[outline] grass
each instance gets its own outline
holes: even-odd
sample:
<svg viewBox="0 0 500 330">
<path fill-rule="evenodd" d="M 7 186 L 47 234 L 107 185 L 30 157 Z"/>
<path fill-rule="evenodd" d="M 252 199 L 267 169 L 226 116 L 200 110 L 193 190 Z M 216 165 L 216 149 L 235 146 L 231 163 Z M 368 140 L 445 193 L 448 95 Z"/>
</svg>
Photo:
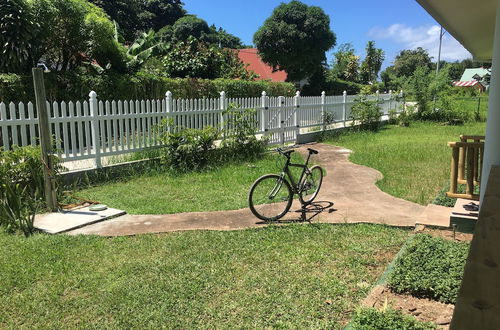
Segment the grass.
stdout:
<svg viewBox="0 0 500 330">
<path fill-rule="evenodd" d="M 92 236 L 58 236 L 36 235 L 28 239 L 0 234 L 0 328 L 159 328 L 341 328 L 393 256 L 408 237 L 409 231 L 380 225 L 303 225 L 297 224 L 239 231 L 200 231 L 118 238 L 103 238 Z"/>
<path fill-rule="evenodd" d="M 434 238 L 428 235 L 418 234 L 411 242 L 400 257 L 396 260 L 394 268 L 389 275 L 388 282 L 388 286 L 394 291 L 398 293 L 409 293 L 415 296 L 438 300 L 445 303 L 455 303 L 463 275 L 466 260 L 469 249 L 469 243 L 465 242 L 457 242 L 446 240 L 442 238 Z"/>
<path fill-rule="evenodd" d="M 168 214 L 184 212 L 212 211 L 238 209 L 248 207 L 247 196 L 251 185 L 260 176 L 270 173 L 278 173 L 282 170 L 276 163 L 283 164 L 283 157 L 273 154 L 255 162 L 247 163 L 228 164 L 214 169 L 197 172 L 191 172 L 183 174 L 175 174 L 165 171 L 147 171 L 140 175 L 106 183 L 78 191 L 76 195 L 83 198 L 98 201 L 106 204 L 115 208 L 126 210 L 129 214 Z M 294 161 L 301 161 L 300 155 L 294 153 Z"/>
<path fill-rule="evenodd" d="M 386 126 L 377 132 L 351 132 L 328 138 L 326 142 L 353 150 L 350 160 L 355 163 L 378 169 L 385 177 L 376 184 L 380 189 L 394 196 L 424 205 L 431 202 L 449 178 L 451 154 L 451 148 L 447 147 L 447 142 L 458 141 L 460 134 L 475 135 L 483 135 L 485 131 L 485 122 L 469 123 L 462 126 L 445 126 L 439 123 L 427 122 L 412 122 L 410 127 Z"/>
</svg>

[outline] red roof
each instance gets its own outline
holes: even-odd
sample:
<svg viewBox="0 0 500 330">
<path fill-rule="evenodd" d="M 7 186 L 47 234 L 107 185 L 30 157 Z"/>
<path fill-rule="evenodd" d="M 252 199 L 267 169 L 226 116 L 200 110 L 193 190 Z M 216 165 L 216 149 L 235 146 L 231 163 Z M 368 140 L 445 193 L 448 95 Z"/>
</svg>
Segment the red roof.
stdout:
<svg viewBox="0 0 500 330">
<path fill-rule="evenodd" d="M 277 82 L 284 82 L 287 77 L 287 73 L 284 71 L 279 71 L 273 72 L 272 67 L 263 62 L 256 48 L 250 48 L 248 49 L 242 49 L 238 50 L 238 57 L 243 63 L 248 64 L 248 69 L 253 71 L 260 76 L 256 80 L 269 80 Z"/>
</svg>

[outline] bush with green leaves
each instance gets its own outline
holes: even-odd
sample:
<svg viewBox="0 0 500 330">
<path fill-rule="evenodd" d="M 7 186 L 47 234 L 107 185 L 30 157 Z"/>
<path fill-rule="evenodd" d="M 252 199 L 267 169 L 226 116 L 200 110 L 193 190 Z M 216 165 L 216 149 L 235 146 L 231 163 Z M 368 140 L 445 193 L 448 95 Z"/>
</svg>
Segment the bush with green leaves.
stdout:
<svg viewBox="0 0 500 330">
<path fill-rule="evenodd" d="M 400 257 L 396 261 L 395 266 L 388 279 L 388 285 L 394 292 L 401 293 L 408 293 L 418 297 L 427 298 L 440 301 L 444 303 L 455 303 L 462 279 L 466 260 L 469 248 L 469 243 L 465 242 L 456 242 L 421 234 L 417 234 Z"/>
<path fill-rule="evenodd" d="M 31 146 L 21 147 L 14 146 L 12 150 L 4 151 L 0 151 L 0 225 L 9 232 L 14 232 L 21 231 L 26 235 L 33 233 L 33 217 L 37 210 L 44 207 L 44 188 L 43 165 L 40 154 L 40 148 Z M 52 159 L 55 169 L 54 177 L 58 172 L 62 168 L 59 163 L 58 158 L 54 156 Z"/>
<path fill-rule="evenodd" d="M 214 142 L 219 138 L 219 133 L 215 128 L 208 126 L 202 129 L 193 129 L 176 126 L 174 126 L 172 120 L 165 120 L 160 126 L 160 130 L 163 131 L 160 138 L 162 143 L 161 154 L 162 162 L 170 169 L 174 171 L 184 172 L 188 171 L 199 170 L 210 164 L 211 156 L 211 152 L 215 147 Z"/>
<path fill-rule="evenodd" d="M 412 316 L 403 314 L 401 311 L 392 309 L 379 310 L 372 308 L 366 308 L 358 311 L 353 318 L 350 324 L 350 329 L 357 330 L 374 330 L 378 329 L 391 330 L 426 330 L 437 329 L 436 325 L 426 322 L 421 322 Z"/>
<path fill-rule="evenodd" d="M 221 147 L 222 158 L 228 159 L 248 159 L 255 158 L 263 154 L 266 149 L 268 139 L 264 138 L 259 139 L 255 136 L 258 128 L 257 113 L 255 109 L 240 109 L 232 103 L 224 113 L 225 120 L 223 129 L 223 133 Z"/>
<path fill-rule="evenodd" d="M 379 102 L 375 100 L 373 101 L 369 100 L 364 96 L 355 99 L 351 108 L 351 119 L 359 121 L 359 128 L 361 129 L 378 130 L 382 113 L 380 109 Z"/>
</svg>

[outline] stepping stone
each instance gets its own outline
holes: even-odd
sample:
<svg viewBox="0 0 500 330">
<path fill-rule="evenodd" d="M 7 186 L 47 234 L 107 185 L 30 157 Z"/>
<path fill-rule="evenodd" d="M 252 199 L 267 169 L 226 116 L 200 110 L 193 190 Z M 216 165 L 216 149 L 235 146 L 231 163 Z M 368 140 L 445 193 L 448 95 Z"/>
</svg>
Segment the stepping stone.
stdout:
<svg viewBox="0 0 500 330">
<path fill-rule="evenodd" d="M 448 228 L 450 227 L 450 219 L 452 208 L 447 207 L 433 204 L 429 204 L 421 215 L 417 217 L 416 223 L 421 225 L 437 227 Z"/>
<path fill-rule="evenodd" d="M 123 215 L 127 212 L 120 210 L 111 208 L 101 211 L 90 211 L 89 207 L 82 208 L 68 211 L 40 214 L 35 216 L 34 227 L 49 234 L 54 234 L 63 233 L 78 228 Z"/>
</svg>

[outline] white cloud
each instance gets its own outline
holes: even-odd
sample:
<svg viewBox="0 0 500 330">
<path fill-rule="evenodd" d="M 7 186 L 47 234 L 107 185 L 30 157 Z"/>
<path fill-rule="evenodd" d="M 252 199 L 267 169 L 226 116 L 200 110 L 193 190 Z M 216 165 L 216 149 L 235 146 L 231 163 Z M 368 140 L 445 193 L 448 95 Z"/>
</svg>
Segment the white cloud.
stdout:
<svg viewBox="0 0 500 330">
<path fill-rule="evenodd" d="M 436 25 L 428 26 L 411 27 L 403 24 L 394 24 L 388 27 L 374 27 L 369 32 L 369 36 L 375 39 L 389 39 L 401 44 L 403 49 L 416 49 L 417 47 L 421 47 L 427 50 L 432 57 L 436 60 L 438 56 L 440 30 L 440 26 Z M 442 60 L 454 61 L 472 57 L 472 55 L 457 41 L 450 35 L 446 33 L 443 38 L 441 57 Z"/>
</svg>

